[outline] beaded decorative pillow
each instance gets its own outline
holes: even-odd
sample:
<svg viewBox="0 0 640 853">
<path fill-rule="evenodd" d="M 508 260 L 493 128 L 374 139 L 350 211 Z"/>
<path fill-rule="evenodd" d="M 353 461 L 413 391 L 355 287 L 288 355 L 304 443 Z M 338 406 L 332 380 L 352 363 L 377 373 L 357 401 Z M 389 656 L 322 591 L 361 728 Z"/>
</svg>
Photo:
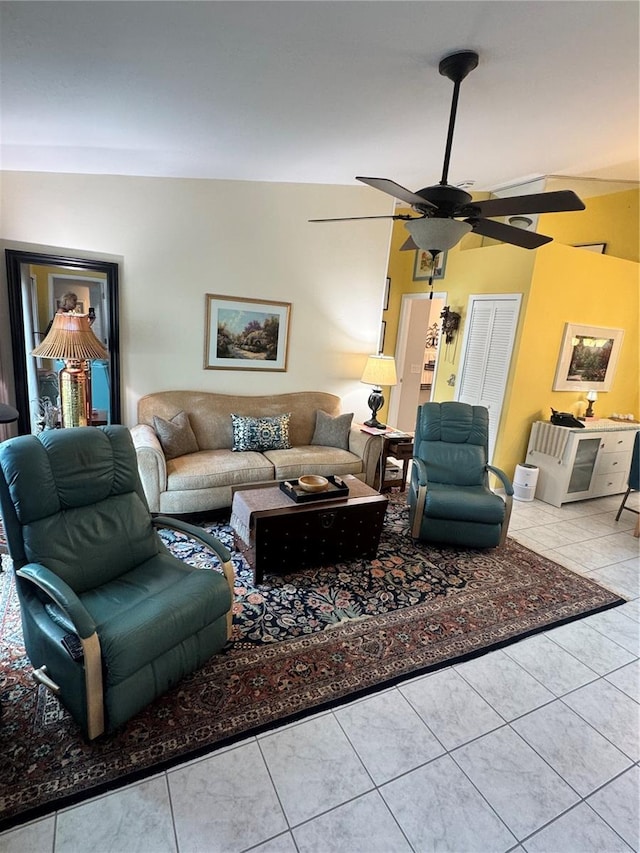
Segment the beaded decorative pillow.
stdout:
<svg viewBox="0 0 640 853">
<path fill-rule="evenodd" d="M 289 426 L 291 413 L 285 413 L 280 415 L 267 417 L 254 417 L 231 414 L 233 434 L 233 451 L 257 451 L 261 452 L 278 449 L 287 449 L 291 447 L 289 439 Z"/>
</svg>

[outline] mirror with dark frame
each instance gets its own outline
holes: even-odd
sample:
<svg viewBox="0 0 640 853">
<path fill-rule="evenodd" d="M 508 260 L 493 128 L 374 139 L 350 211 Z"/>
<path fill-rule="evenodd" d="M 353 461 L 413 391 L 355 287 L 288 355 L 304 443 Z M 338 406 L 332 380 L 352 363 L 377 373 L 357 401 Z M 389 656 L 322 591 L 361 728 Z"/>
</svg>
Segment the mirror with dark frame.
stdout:
<svg viewBox="0 0 640 853">
<path fill-rule="evenodd" d="M 58 375 L 64 364 L 60 359 L 34 357 L 31 352 L 45 339 L 55 313 L 65 309 L 64 296 L 75 295 L 75 312 L 88 315 L 92 330 L 108 352 L 108 358 L 90 361 L 91 401 L 91 423 L 95 425 L 119 423 L 121 417 L 118 305 L 118 265 L 111 262 L 6 249 L 8 294 L 12 341 L 16 404 L 19 413 L 18 430 L 19 434 L 34 433 L 61 425 Z"/>
</svg>

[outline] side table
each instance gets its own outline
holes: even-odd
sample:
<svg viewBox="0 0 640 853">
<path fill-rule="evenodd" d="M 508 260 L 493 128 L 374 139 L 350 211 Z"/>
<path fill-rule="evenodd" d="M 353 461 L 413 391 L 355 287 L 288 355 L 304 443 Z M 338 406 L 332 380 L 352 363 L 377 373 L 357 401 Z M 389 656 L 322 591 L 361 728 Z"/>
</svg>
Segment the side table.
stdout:
<svg viewBox="0 0 640 853">
<path fill-rule="evenodd" d="M 395 486 L 400 486 L 401 491 L 405 492 L 409 465 L 413 456 L 414 446 L 413 437 L 409 435 L 403 435 L 399 437 L 394 435 L 382 435 L 383 445 L 381 457 L 375 483 L 375 487 L 381 492 Z M 387 477 L 387 463 L 390 458 L 401 464 L 401 477 Z M 380 476 L 382 471 L 382 479 Z"/>
</svg>

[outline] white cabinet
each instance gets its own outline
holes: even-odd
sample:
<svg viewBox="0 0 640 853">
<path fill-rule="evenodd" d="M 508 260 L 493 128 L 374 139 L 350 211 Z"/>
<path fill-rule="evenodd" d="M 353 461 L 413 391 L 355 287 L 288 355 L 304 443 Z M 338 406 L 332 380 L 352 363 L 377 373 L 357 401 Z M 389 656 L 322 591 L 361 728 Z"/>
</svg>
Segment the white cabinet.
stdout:
<svg viewBox="0 0 640 853">
<path fill-rule="evenodd" d="M 535 498 L 558 507 L 568 502 L 625 492 L 630 466 L 635 433 L 640 427 L 632 424 L 621 426 L 610 420 L 601 420 L 589 424 L 586 428 L 576 428 L 558 427 L 546 422 L 538 422 L 532 426 L 526 461 L 538 467 L 539 474 Z"/>
</svg>

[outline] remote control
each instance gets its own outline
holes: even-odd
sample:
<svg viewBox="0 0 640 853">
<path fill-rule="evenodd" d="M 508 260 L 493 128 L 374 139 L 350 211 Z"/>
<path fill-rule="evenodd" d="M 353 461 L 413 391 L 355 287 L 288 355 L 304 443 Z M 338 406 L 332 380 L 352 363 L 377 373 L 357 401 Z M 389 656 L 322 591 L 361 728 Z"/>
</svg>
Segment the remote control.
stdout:
<svg viewBox="0 0 640 853">
<path fill-rule="evenodd" d="M 65 649 L 73 660 L 79 661 L 83 659 L 83 650 L 81 642 L 79 638 L 76 634 L 67 634 L 62 639 L 62 643 Z"/>
</svg>

